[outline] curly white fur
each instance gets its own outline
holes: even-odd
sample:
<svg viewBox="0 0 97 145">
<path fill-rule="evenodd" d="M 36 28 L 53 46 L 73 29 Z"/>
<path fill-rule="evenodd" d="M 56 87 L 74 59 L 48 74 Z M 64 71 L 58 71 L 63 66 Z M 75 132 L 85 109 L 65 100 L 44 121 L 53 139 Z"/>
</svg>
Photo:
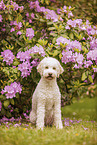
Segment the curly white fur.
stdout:
<svg viewBox="0 0 97 145">
<path fill-rule="evenodd" d="M 32 111 L 30 113 L 30 117 L 29 115 L 30 120 L 32 123 L 36 123 L 37 128 L 43 130 L 44 126 L 44 124 L 48 125 L 53 124 L 57 127 L 56 128 L 62 129 L 63 127 L 61 119 L 61 96 L 58 85 L 57 84 L 56 79 L 63 71 L 63 69 L 59 62 L 59 61 L 54 58 L 50 57 L 46 57 L 40 62 L 37 68 L 38 72 L 41 74 L 41 78 L 32 97 Z"/>
</svg>

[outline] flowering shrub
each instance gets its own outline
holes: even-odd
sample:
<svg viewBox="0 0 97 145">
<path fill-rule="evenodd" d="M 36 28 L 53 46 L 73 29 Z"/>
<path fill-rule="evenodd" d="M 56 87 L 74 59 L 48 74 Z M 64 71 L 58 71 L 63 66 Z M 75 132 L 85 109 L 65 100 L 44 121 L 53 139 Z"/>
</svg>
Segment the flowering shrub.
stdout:
<svg viewBox="0 0 97 145">
<path fill-rule="evenodd" d="M 96 89 L 97 67 L 97 28 L 91 24 L 88 20 L 84 21 L 81 19 L 75 19 L 72 12 L 73 8 L 65 6 L 55 9 L 52 7 L 46 5 L 51 5 L 51 2 L 49 0 L 45 2 L 33 1 L 27 0 L 26 2 L 14 0 L 15 1 L 9 0 L 1 0 L 0 4 L 0 8 L 1 12 L 0 15 L 0 36 L 1 34 L 0 50 L 1 54 L 0 59 L 1 65 L 0 70 L 1 74 L 0 75 L 1 79 L 0 83 L 1 87 L 0 103 L 1 117 L 5 116 L 8 117 L 18 117 L 26 113 L 28 114 L 31 107 L 31 96 L 38 82 L 39 82 L 40 76 L 37 72 L 36 67 L 42 58 L 48 56 L 54 57 L 59 60 L 64 69 L 64 73 L 58 79 L 58 83 L 60 87 L 62 95 L 62 104 L 66 103 L 70 103 L 73 97 L 79 97 L 86 94 L 88 86 L 92 85 L 94 89 Z"/>
<path fill-rule="evenodd" d="M 5 93 L 7 99 L 15 97 L 15 94 L 18 92 L 21 94 L 22 89 L 20 85 L 21 84 L 17 84 L 15 81 L 13 84 L 12 82 L 10 86 L 5 86 L 4 91 L 3 89 L 1 93 L 4 94 Z M 6 92 L 7 92 L 7 93 L 6 94 Z"/>
</svg>

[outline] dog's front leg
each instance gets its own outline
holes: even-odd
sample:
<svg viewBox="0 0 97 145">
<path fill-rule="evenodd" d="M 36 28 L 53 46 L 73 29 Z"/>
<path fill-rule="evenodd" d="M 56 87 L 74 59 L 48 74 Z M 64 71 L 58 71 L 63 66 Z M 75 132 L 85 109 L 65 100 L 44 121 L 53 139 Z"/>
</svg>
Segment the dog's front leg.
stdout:
<svg viewBox="0 0 97 145">
<path fill-rule="evenodd" d="M 44 126 L 44 122 L 45 114 L 45 102 L 41 100 L 39 100 L 37 104 L 37 119 L 36 123 L 37 129 L 39 129 L 43 130 Z"/>
<path fill-rule="evenodd" d="M 56 127 L 57 128 L 62 129 L 63 127 L 61 117 L 61 103 L 60 99 L 56 99 L 55 101 L 54 108 L 54 123 Z"/>
</svg>

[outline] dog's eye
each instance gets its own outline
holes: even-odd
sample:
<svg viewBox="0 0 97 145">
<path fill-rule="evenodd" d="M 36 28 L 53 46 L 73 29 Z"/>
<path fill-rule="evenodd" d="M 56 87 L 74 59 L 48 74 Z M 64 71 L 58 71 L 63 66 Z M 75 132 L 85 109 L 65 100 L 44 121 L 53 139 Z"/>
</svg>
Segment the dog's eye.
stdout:
<svg viewBox="0 0 97 145">
<path fill-rule="evenodd" d="M 54 70 L 57 70 L 55 69 L 57 68 L 53 67 Z"/>
<path fill-rule="evenodd" d="M 45 69 L 48 69 L 48 66 L 46 66 Z"/>
</svg>

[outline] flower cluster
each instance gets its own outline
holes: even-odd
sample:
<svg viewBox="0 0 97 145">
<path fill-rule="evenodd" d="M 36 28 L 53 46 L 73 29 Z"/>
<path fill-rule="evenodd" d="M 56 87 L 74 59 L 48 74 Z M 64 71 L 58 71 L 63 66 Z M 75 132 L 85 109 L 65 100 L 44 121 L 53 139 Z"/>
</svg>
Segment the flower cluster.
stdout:
<svg viewBox="0 0 97 145">
<path fill-rule="evenodd" d="M 44 11 L 43 9 L 44 14 L 46 17 L 46 19 L 52 19 L 54 21 L 52 22 L 57 22 L 58 20 L 58 16 L 55 12 L 54 10 L 45 9 Z M 41 11 L 42 11 L 42 10 L 41 9 Z"/>
<path fill-rule="evenodd" d="M 23 73 L 21 75 L 23 78 L 28 76 L 29 75 L 30 75 L 32 67 L 39 65 L 38 64 L 38 59 L 34 59 L 30 64 L 31 54 L 38 54 L 44 57 L 45 56 L 45 52 L 42 46 L 40 44 L 39 47 L 35 45 L 35 46 L 28 50 L 24 52 L 20 52 L 22 51 L 18 52 L 18 53 L 16 57 L 19 59 L 21 60 L 19 61 L 23 61 L 23 63 L 19 65 L 18 66 L 18 70 L 19 70 Z"/>
<path fill-rule="evenodd" d="M 62 54 L 62 63 L 66 63 L 65 64 L 69 62 L 74 62 L 73 58 L 73 54 L 72 51 L 65 51 L 67 52 L 63 51 Z"/>
<path fill-rule="evenodd" d="M 60 45 L 60 43 L 64 44 L 66 48 L 65 52 L 63 49 L 62 56 L 63 54 L 62 58 L 62 62 L 66 64 L 66 63 L 71 62 L 76 63 L 76 62 L 78 63 L 74 65 L 74 68 L 78 68 L 82 67 L 84 58 L 82 54 L 75 52 L 75 51 L 77 48 L 80 53 L 81 49 L 82 51 L 81 44 L 79 41 L 75 40 L 76 41 L 71 41 L 61 36 L 62 37 L 57 38 L 56 42 L 58 42 L 55 44 Z"/>
<path fill-rule="evenodd" d="M 78 19 L 72 20 L 71 19 L 67 21 L 67 26 L 64 28 L 69 29 L 72 27 L 74 28 L 80 26 L 82 24 L 82 20 L 80 19 Z"/>
<path fill-rule="evenodd" d="M 27 28 L 26 31 L 26 37 L 30 37 L 29 38 L 30 41 L 34 36 L 34 30 L 31 28 Z"/>
<path fill-rule="evenodd" d="M 20 84 L 21 83 L 18 83 L 14 82 L 13 84 L 12 82 L 10 86 L 5 86 L 4 90 L 1 91 L 2 94 L 5 94 L 7 99 L 9 99 L 10 97 L 10 99 L 14 97 L 16 97 L 16 93 L 17 93 L 21 94 L 22 88 Z"/>
<path fill-rule="evenodd" d="M 65 28 L 67 29 L 76 28 L 77 28 L 78 26 L 79 30 L 85 31 L 84 30 L 89 34 L 87 35 L 93 35 L 97 34 L 97 30 L 95 26 L 92 28 L 92 26 L 91 26 L 89 21 L 87 19 L 85 23 L 86 24 L 83 24 L 82 19 L 77 19 L 73 20 L 69 19 L 67 22 L 67 24 Z"/>
<path fill-rule="evenodd" d="M 1 0 L 0 5 L 0 10 L 5 10 L 6 7 L 3 1 L 4 0 Z"/>
<path fill-rule="evenodd" d="M 97 65 L 97 50 L 95 48 L 97 44 L 96 45 L 96 40 L 93 40 L 90 42 L 91 46 L 90 44 L 91 49 L 95 49 L 94 50 L 90 50 L 87 54 L 87 61 L 85 60 L 84 62 L 84 56 L 81 54 L 74 51 L 77 49 L 78 49 L 80 53 L 81 49 L 82 51 L 81 44 L 79 41 L 75 40 L 76 41 L 71 41 L 61 36 L 62 37 L 57 38 L 56 42 L 58 42 L 55 44 L 60 45 L 60 43 L 64 44 L 66 48 L 66 50 L 62 52 L 62 62 L 66 64 L 66 63 L 71 62 L 76 63 L 76 62 L 78 63 L 74 65 L 74 68 L 78 68 L 82 67 L 83 63 L 84 65 L 84 67 L 87 68 L 93 64 L 91 60 L 94 60 Z M 92 41 L 95 42 L 93 45 Z"/>
<path fill-rule="evenodd" d="M 1 56 L 4 58 L 3 61 L 4 62 L 5 60 L 6 64 L 8 64 L 9 65 L 13 63 L 13 60 L 15 57 L 11 51 L 10 50 L 6 50 L 3 52 L 1 52 Z"/>
<path fill-rule="evenodd" d="M 42 11 L 41 10 L 41 6 L 40 8 L 39 3 L 40 2 L 36 1 L 35 2 L 29 1 L 29 5 L 30 9 L 34 9 L 38 12 Z"/>
<path fill-rule="evenodd" d="M 93 68 L 94 72 L 97 72 L 97 68 Z"/>
<path fill-rule="evenodd" d="M 57 8 L 57 13 L 60 14 L 62 12 L 66 13 L 68 16 L 68 18 L 72 17 L 73 15 L 70 9 L 71 9 L 71 6 L 67 7 L 68 6 L 64 6 L 61 10 L 60 7 L 58 10 Z"/>
<path fill-rule="evenodd" d="M 20 29 L 22 27 L 22 23 L 20 22 L 17 23 L 17 21 L 10 21 L 10 25 L 13 26 L 13 25 L 16 26 L 17 29 Z"/>
<path fill-rule="evenodd" d="M 10 118 L 10 119 L 5 117 L 5 115 L 1 120 L 0 118 L 0 123 L 4 123 L 8 122 L 6 123 L 11 122 L 16 122 L 21 120 L 22 119 L 21 116 L 15 119 L 14 117 Z"/>
<path fill-rule="evenodd" d="M 75 63 L 74 68 L 81 68 L 82 67 L 84 58 L 82 54 L 75 52 L 74 54 L 71 50 L 69 51 L 65 51 L 67 52 L 63 51 L 62 54 L 62 63 L 66 63 L 65 64 L 69 62 Z M 77 64 L 76 65 L 76 63 L 77 63 Z"/>
<path fill-rule="evenodd" d="M 75 59 L 75 63 L 74 68 L 78 68 L 77 69 L 82 67 L 84 58 L 82 54 L 76 52 L 76 53 L 73 54 L 73 58 Z M 76 63 L 77 61 L 77 65 Z"/>
<path fill-rule="evenodd" d="M 34 67 L 38 65 L 39 64 L 38 59 L 35 59 L 31 62 L 32 66 L 33 67 Z"/>
<path fill-rule="evenodd" d="M 87 68 L 93 64 L 91 60 L 86 61 L 85 59 L 84 64 L 84 68 Z"/>
<path fill-rule="evenodd" d="M 30 54 L 33 53 L 34 54 L 38 54 L 38 53 L 42 56 L 44 57 L 45 56 L 45 52 L 42 46 L 41 45 L 37 46 L 36 45 L 30 49 L 29 50 Z"/>
<path fill-rule="evenodd" d="M 71 7 L 70 5 L 67 9 L 67 6 L 64 6 L 63 9 L 64 12 L 68 14 L 68 18 L 72 17 L 73 15 L 71 11 L 70 12 Z M 69 10 L 68 11 L 68 9 L 69 9 Z"/>
<path fill-rule="evenodd" d="M 15 11 L 19 9 L 22 10 L 24 9 L 24 6 L 20 6 L 15 2 L 14 2 L 11 0 L 10 1 L 10 7 L 12 4 L 13 8 L 14 12 Z"/>
<path fill-rule="evenodd" d="M 95 50 L 90 50 L 87 54 L 87 59 L 90 60 L 94 60 L 97 66 L 97 49 L 93 49 Z"/>
<path fill-rule="evenodd" d="M 56 39 L 56 41 L 57 43 L 55 44 L 60 45 L 60 43 L 64 44 L 69 45 L 70 41 L 70 40 L 67 39 L 61 36 L 60 37 Z"/>
<path fill-rule="evenodd" d="M 97 49 L 97 39 L 93 38 L 90 43 L 90 49 Z"/>
<path fill-rule="evenodd" d="M 12 26 L 11 30 L 9 31 L 11 32 L 15 32 L 13 31 L 18 30 L 17 35 L 21 35 L 23 33 L 19 30 L 22 28 L 22 23 L 20 22 L 17 23 L 17 21 L 10 21 L 10 26 Z"/>
<path fill-rule="evenodd" d="M 32 67 L 29 61 L 27 61 L 23 62 L 23 63 L 18 65 L 18 70 L 19 70 L 23 73 L 21 75 L 23 78 L 28 76 L 29 75 L 30 75 Z"/>
<path fill-rule="evenodd" d="M 10 1 L 10 6 L 9 4 L 5 5 L 3 1 L 4 0 L 1 0 L 0 5 L 0 10 L 3 10 L 7 9 L 9 11 L 12 9 L 15 11 L 19 9 L 22 11 L 24 8 L 24 6 L 20 6 L 15 2 L 14 2 L 11 0 Z M 0 15 L 0 22 L 2 22 L 2 15 Z"/>
<path fill-rule="evenodd" d="M 28 51 L 22 52 L 20 51 L 18 52 L 16 57 L 19 59 L 21 59 L 19 60 L 24 62 L 25 61 L 29 61 L 31 59 L 30 52 L 31 51 L 26 50 Z"/>
<path fill-rule="evenodd" d="M 79 49 L 77 50 L 81 51 L 81 43 L 79 41 L 75 40 L 76 41 L 71 41 L 61 36 L 62 37 L 57 38 L 56 42 L 58 42 L 55 44 L 60 45 L 61 42 L 62 44 L 66 45 L 66 50 L 70 50 L 74 51 L 74 49 Z"/>
<path fill-rule="evenodd" d="M 28 23 L 32 23 L 32 21 L 35 17 L 34 13 L 29 14 L 28 11 L 26 14 L 27 20 L 30 22 Z"/>
<path fill-rule="evenodd" d="M 95 26 L 93 27 L 91 26 L 88 20 L 86 21 L 86 25 L 83 25 L 83 26 L 86 30 L 88 34 L 88 35 L 92 35 L 92 36 L 97 34 L 97 30 Z M 82 29 L 82 28 L 81 27 L 81 29 Z"/>
<path fill-rule="evenodd" d="M 58 21 L 58 16 L 55 12 L 54 10 L 46 9 L 45 7 L 41 7 L 39 6 L 39 2 L 38 1 L 32 2 L 33 1 L 29 2 L 29 5 L 30 9 L 34 9 L 38 12 L 43 12 L 46 17 L 46 19 L 52 19 L 54 23 L 55 22 Z M 61 20 L 61 19 L 60 18 L 60 20 Z"/>
</svg>

